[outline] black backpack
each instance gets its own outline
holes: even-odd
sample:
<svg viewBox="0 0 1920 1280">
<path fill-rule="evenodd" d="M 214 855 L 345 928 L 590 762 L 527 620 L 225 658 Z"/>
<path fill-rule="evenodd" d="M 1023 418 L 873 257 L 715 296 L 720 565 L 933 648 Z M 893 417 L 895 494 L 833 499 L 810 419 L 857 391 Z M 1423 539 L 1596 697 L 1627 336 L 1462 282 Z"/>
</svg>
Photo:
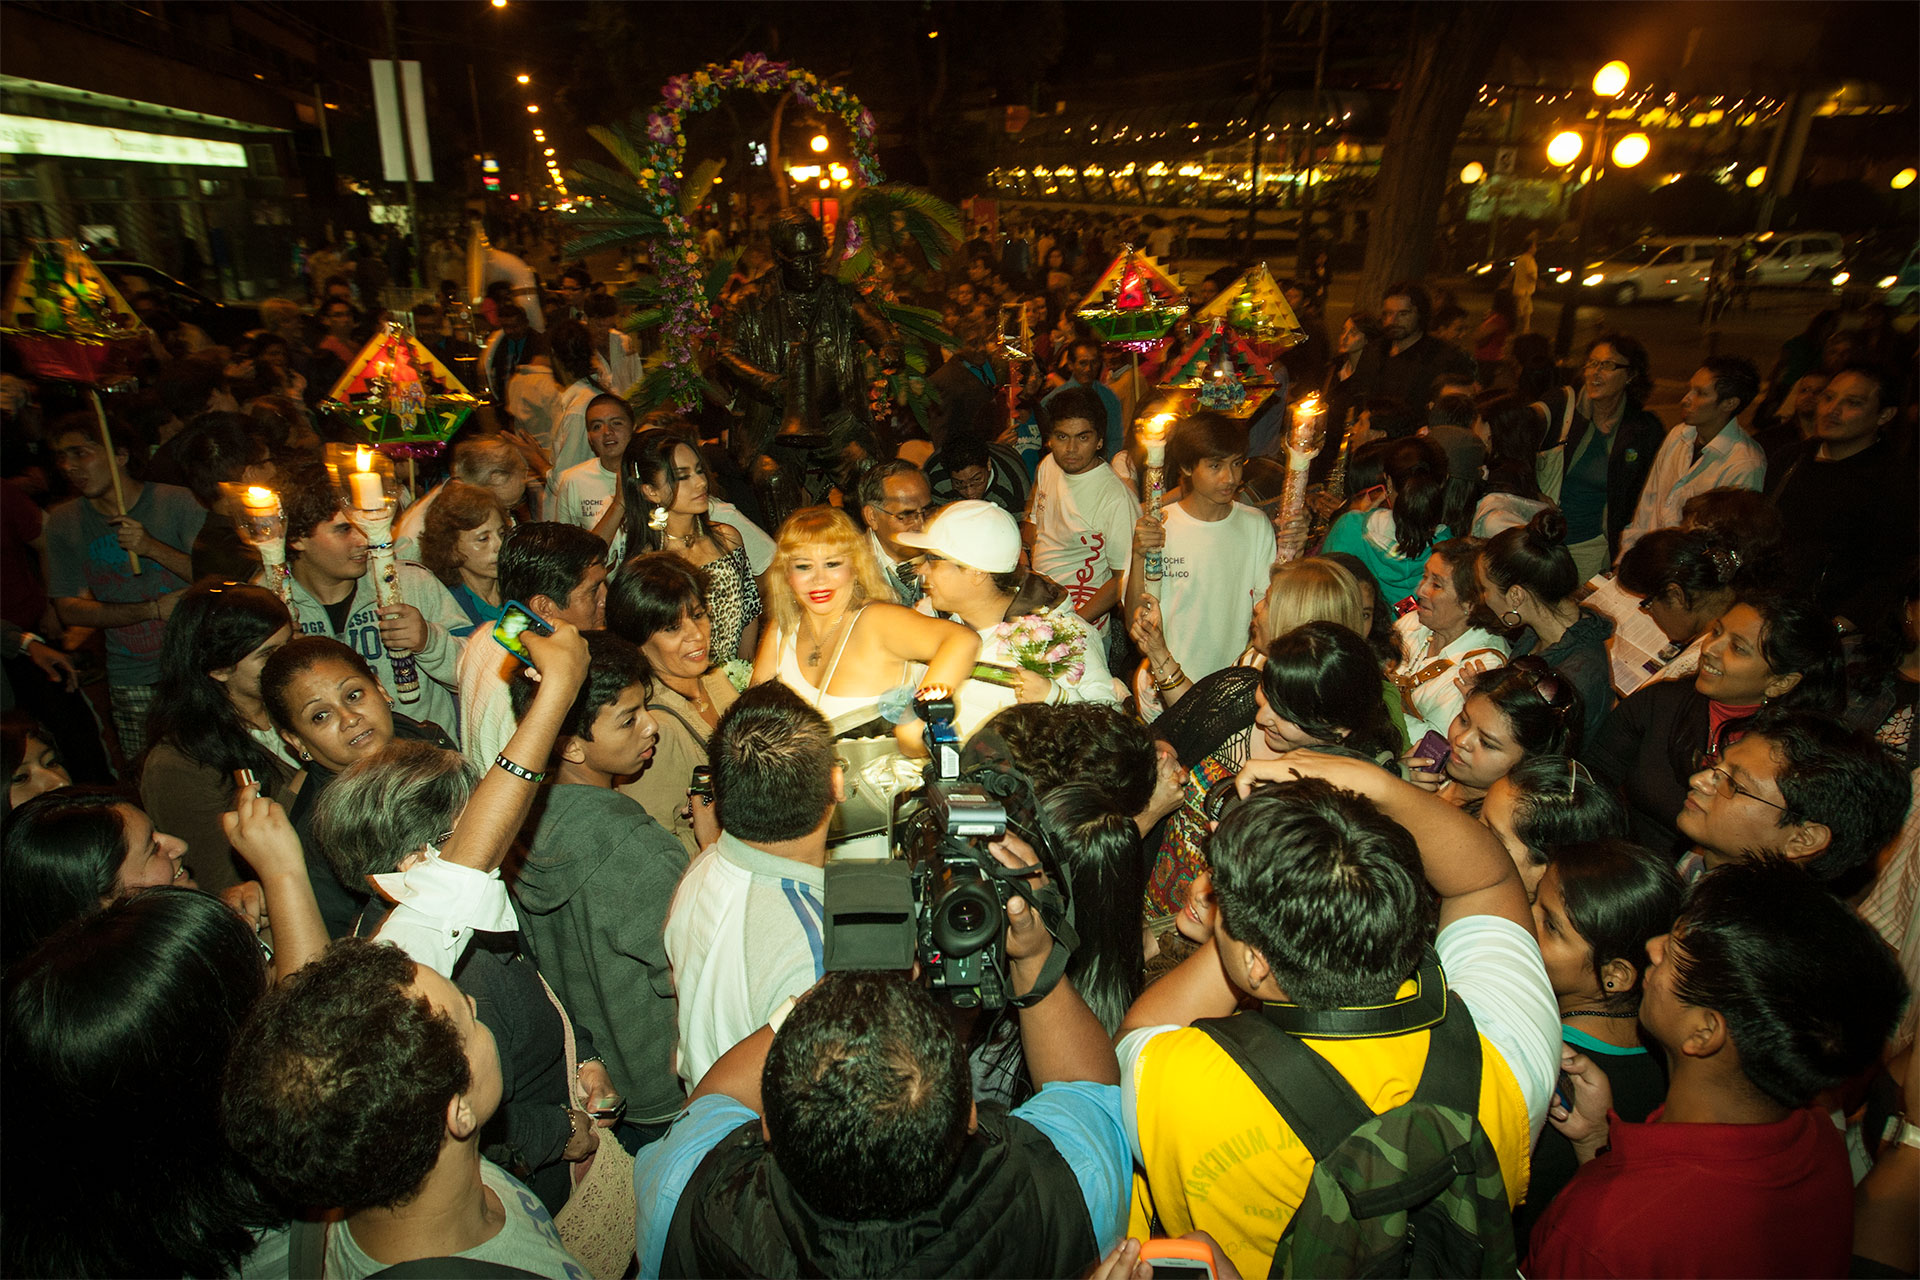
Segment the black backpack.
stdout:
<svg viewBox="0 0 1920 1280">
<path fill-rule="evenodd" d="M 1269 1276 L 1327 1276 L 1512 1277 L 1518 1268 L 1511 1213 L 1496 1153 L 1477 1115 L 1482 1065 L 1480 1044 L 1471 1015 L 1457 995 L 1446 991 L 1438 965 L 1430 959 L 1419 972 L 1421 992 L 1383 1008 L 1334 1012 L 1362 1026 L 1399 1014 L 1414 1025 L 1384 1032 L 1391 1036 L 1431 1026 L 1431 1042 L 1425 1068 L 1412 1099 L 1376 1116 L 1333 1066 L 1298 1039 L 1300 1024 L 1318 1017 L 1291 1006 L 1266 1006 L 1261 1012 L 1196 1022 L 1248 1075 L 1312 1154 L 1316 1164 L 1299 1208 L 1281 1236 Z"/>
</svg>

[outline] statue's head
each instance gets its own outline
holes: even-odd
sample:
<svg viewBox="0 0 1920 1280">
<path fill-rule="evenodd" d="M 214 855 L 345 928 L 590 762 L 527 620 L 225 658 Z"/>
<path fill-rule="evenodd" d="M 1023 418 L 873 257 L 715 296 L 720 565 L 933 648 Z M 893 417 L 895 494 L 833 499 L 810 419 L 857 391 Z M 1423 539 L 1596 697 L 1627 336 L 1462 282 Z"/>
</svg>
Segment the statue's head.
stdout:
<svg viewBox="0 0 1920 1280">
<path fill-rule="evenodd" d="M 770 230 L 770 243 L 785 286 L 789 290 L 806 293 L 814 291 L 819 285 L 826 239 L 821 223 L 808 211 L 791 209 L 778 216 Z"/>
</svg>

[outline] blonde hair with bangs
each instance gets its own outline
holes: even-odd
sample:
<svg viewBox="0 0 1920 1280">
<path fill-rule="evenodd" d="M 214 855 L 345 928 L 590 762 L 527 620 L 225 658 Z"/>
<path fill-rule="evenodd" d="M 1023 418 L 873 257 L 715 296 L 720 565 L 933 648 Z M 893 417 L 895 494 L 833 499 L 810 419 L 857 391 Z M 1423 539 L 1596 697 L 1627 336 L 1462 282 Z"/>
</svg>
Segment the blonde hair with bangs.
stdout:
<svg viewBox="0 0 1920 1280">
<path fill-rule="evenodd" d="M 894 595 L 865 535 L 844 510 L 829 506 L 813 506 L 796 511 L 778 530 L 776 552 L 769 570 L 768 603 L 775 627 L 782 636 L 796 633 L 803 609 L 786 576 L 791 562 L 809 550 L 850 559 L 854 572 L 852 603 L 857 606 L 869 601 L 893 602 Z"/>
</svg>

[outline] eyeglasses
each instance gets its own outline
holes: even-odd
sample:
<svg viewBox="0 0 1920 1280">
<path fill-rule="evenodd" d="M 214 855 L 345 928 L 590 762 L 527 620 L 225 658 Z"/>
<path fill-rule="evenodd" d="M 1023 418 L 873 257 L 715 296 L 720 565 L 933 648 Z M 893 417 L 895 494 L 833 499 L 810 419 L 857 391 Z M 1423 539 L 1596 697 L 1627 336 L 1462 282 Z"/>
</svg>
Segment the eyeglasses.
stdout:
<svg viewBox="0 0 1920 1280">
<path fill-rule="evenodd" d="M 1629 369 L 1630 365 L 1624 362 L 1589 360 L 1583 366 L 1583 371 L 1587 373 L 1600 372 L 1612 373 Z"/>
<path fill-rule="evenodd" d="M 1696 772 L 1711 772 L 1716 778 L 1715 793 L 1725 800 L 1737 795 L 1745 796 L 1784 813 L 1789 811 L 1788 806 L 1767 799 L 1740 785 L 1726 768 L 1722 767 L 1718 752 L 1700 752 L 1695 755 Z"/>
<path fill-rule="evenodd" d="M 920 507 L 897 510 L 883 506 L 881 509 L 894 518 L 901 521 L 918 522 L 926 520 L 937 508 L 933 504 Z"/>
<path fill-rule="evenodd" d="M 923 551 L 921 555 L 917 557 L 918 563 L 922 565 L 928 565 L 939 562 L 946 561 L 948 558 L 931 551 Z"/>
</svg>

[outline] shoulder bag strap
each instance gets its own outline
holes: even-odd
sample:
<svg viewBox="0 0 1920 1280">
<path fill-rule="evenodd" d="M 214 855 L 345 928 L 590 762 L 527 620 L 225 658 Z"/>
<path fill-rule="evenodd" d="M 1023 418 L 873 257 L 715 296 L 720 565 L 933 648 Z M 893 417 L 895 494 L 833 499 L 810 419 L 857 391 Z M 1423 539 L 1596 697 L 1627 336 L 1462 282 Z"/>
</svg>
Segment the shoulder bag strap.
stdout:
<svg viewBox="0 0 1920 1280">
<path fill-rule="evenodd" d="M 1431 1029 L 1428 1053 L 1422 1075 L 1413 1097 L 1413 1101 L 1451 1108 L 1470 1116 L 1477 1116 L 1482 1072 L 1482 1057 L 1477 1031 L 1471 1015 L 1458 993 L 1450 990 L 1447 999 L 1447 1016 Z"/>
<path fill-rule="evenodd" d="M 1320 1054 L 1255 1014 L 1202 1020 L 1193 1024 L 1220 1045 L 1261 1092 L 1318 1161 L 1325 1159 L 1337 1145 L 1374 1115 L 1351 1086 Z"/>
<path fill-rule="evenodd" d="M 1210 1036 L 1238 1065 L 1308 1149 L 1317 1166 L 1333 1149 L 1374 1116 L 1352 1087 L 1326 1060 L 1295 1038 L 1256 1015 L 1246 1014 L 1202 1021 L 1192 1024 Z M 1268 1271 L 1269 1280 L 1284 1274 L 1283 1248 L 1277 1246 Z"/>
</svg>

